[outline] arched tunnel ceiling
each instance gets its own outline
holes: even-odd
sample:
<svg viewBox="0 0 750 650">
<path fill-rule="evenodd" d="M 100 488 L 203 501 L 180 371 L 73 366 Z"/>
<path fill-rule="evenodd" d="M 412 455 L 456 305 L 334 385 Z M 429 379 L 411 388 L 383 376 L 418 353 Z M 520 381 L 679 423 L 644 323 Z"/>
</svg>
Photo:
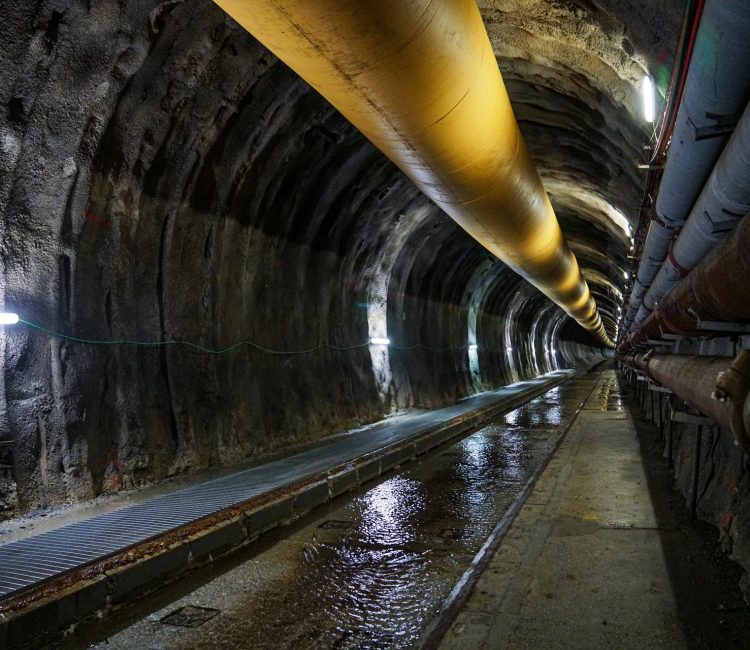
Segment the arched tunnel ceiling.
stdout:
<svg viewBox="0 0 750 650">
<path fill-rule="evenodd" d="M 572 248 L 586 270 L 599 252 L 608 257 L 610 269 L 597 262 L 591 282 L 600 282 L 603 275 L 622 291 L 629 247 L 628 220 L 632 226 L 641 197 L 643 180 L 635 166 L 649 135 L 639 116 L 637 85 L 647 68 L 664 82 L 670 66 L 682 8 L 679 1 L 652 3 L 542 0 L 528 1 L 484 0 L 479 3 L 520 126 Z M 209 2 L 191 3 L 168 2 L 153 6 L 148 18 L 152 49 L 142 68 L 137 69 L 143 53 L 138 47 L 124 47 L 117 63 L 124 79 L 134 73 L 132 84 L 143 84 L 139 107 L 126 99 L 117 109 L 133 111 L 129 118 L 144 122 L 150 101 L 159 100 L 162 108 L 184 110 L 186 101 L 175 98 L 190 91 L 203 95 L 204 109 L 220 113 L 243 109 L 226 95 L 212 97 L 213 89 L 196 87 L 202 74 L 210 71 L 220 86 L 237 73 L 229 68 L 210 70 L 214 56 L 201 38 L 222 38 L 210 24 L 231 23 Z M 128 161 L 135 169 L 148 167 L 147 191 L 156 191 L 170 179 L 157 177 L 162 162 L 151 160 L 159 144 L 153 134 L 159 120 L 142 134 L 109 133 L 98 153 L 116 168 L 121 157 L 134 157 L 136 143 L 142 139 L 137 160 Z M 209 154 L 215 167 L 209 174 L 236 173 L 264 138 L 260 133 L 248 131 L 234 134 L 240 141 L 222 142 Z M 161 48 L 166 56 L 164 72 L 173 77 L 165 97 L 160 99 L 146 80 L 150 63 Z M 192 198 L 200 209 L 220 209 L 222 190 L 212 185 L 205 166 L 200 182 L 210 183 Z M 350 155 L 354 164 L 362 155 L 342 145 L 330 172 L 345 183 L 341 171 L 353 169 L 345 162 Z M 296 113 L 280 107 L 274 119 L 305 120 L 308 105 L 320 113 L 325 104 L 305 101 Z M 39 49 L 50 49 L 50 24 L 37 19 Z M 69 24 L 77 10 L 71 7 L 62 12 L 53 11 L 51 20 Z M 305 239 L 305 229 L 292 222 L 285 226 L 291 238 Z M 87 95 L 96 101 L 109 92 L 102 81 Z M 200 135 L 204 146 L 213 138 L 223 138 L 222 132 L 208 130 Z M 30 107 L 21 99 L 15 110 L 23 121 Z M 235 26 L 232 41 L 253 40 Z M 333 125 L 329 140 L 335 146 L 343 141 Z M 269 67 L 275 57 L 266 53 L 258 63 Z M 291 90 L 290 102 L 302 92 L 303 84 Z M 266 165 L 271 166 L 283 163 L 271 153 Z M 106 25 L 107 15 L 103 13 L 98 19 Z M 140 13 L 129 7 L 126 14 Z M 183 57 L 174 48 L 184 49 Z M 118 34 L 120 42 L 128 35 Z"/>
<path fill-rule="evenodd" d="M 249 349 L 214 357 L 163 349 L 77 346 L 21 328 L 1 339 L 6 407 L 0 403 L 0 436 L 17 436 L 16 479 L 19 508 L 38 503 L 41 480 L 36 445 L 42 420 L 49 439 L 49 464 L 67 468 L 49 478 L 45 499 L 85 498 L 106 488 L 108 459 L 122 457 L 132 485 L 378 419 L 395 408 L 446 404 L 464 395 L 591 358 L 593 340 L 534 288 L 498 262 L 417 191 L 410 181 L 307 85 L 208 0 L 157 2 L 153 0 L 27 2 L 8 0 L 0 26 L 2 120 L 0 124 L 1 304 L 55 331 L 98 340 L 186 340 L 214 349 L 247 339 L 280 350 L 308 349 L 326 341 L 345 350 L 277 359 Z M 646 64 L 659 81 L 668 73 L 682 11 L 679 2 L 518 1 L 482 1 L 480 6 L 523 133 L 612 338 L 630 247 L 621 214 L 633 224 L 644 181 L 634 168 L 650 135 L 639 116 L 637 85 Z M 390 368 L 382 369 L 365 344 L 380 328 L 409 350 L 392 352 Z M 479 343 L 479 374 L 467 365 L 466 344 L 473 336 Z"/>
</svg>

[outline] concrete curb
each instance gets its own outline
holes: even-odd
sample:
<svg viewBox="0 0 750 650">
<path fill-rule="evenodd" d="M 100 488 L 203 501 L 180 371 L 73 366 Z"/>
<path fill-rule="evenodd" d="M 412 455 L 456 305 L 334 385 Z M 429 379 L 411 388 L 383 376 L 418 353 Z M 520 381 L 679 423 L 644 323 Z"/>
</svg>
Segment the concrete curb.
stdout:
<svg viewBox="0 0 750 650">
<path fill-rule="evenodd" d="M 107 616 L 193 570 L 247 546 L 263 534 L 302 515 L 319 506 L 374 479 L 398 466 L 442 446 L 499 414 L 512 410 L 563 383 L 571 376 L 555 378 L 491 405 L 445 421 L 440 425 L 321 473 L 315 474 L 143 543 L 81 570 L 38 585 L 0 604 L 0 648 L 27 648 L 45 646 Z"/>
</svg>

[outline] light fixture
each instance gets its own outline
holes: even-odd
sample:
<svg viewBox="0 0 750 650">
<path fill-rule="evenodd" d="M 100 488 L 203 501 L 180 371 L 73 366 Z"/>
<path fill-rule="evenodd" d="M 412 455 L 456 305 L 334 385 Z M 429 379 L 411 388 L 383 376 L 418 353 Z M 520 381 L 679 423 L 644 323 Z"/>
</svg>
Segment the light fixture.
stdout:
<svg viewBox="0 0 750 650">
<path fill-rule="evenodd" d="M 655 119 L 655 93 L 653 80 L 650 75 L 644 77 L 642 84 L 642 94 L 644 119 L 649 123 L 653 123 Z"/>
<path fill-rule="evenodd" d="M 389 338 L 381 337 L 371 337 L 369 341 L 371 345 L 388 345 L 390 344 L 390 340 Z"/>
<path fill-rule="evenodd" d="M 469 350 L 477 350 L 478 348 L 477 344 L 470 344 L 468 347 Z"/>
<path fill-rule="evenodd" d="M 18 323 L 19 319 L 18 315 L 14 313 L 0 312 L 0 325 L 12 325 Z"/>
<path fill-rule="evenodd" d="M 627 271 L 623 271 L 623 276 L 625 280 L 628 280 L 630 277 L 629 273 Z"/>
</svg>

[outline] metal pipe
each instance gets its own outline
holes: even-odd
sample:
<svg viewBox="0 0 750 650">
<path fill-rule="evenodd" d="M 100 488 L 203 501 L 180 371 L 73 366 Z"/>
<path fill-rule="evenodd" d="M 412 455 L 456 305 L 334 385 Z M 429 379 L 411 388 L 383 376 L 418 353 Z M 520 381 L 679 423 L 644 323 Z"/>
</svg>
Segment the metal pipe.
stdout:
<svg viewBox="0 0 750 650">
<path fill-rule="evenodd" d="M 657 309 L 644 320 L 625 342 L 623 350 L 643 344 L 647 339 L 659 339 L 664 331 L 687 336 L 705 335 L 711 331 L 705 323 L 740 322 L 750 322 L 750 285 L 747 274 L 739 271 L 750 268 L 750 214 L 743 218 L 739 224 L 726 239 L 704 258 L 664 300 Z M 698 329 L 698 318 L 703 322 L 702 329 Z"/>
<path fill-rule="evenodd" d="M 704 6 L 687 75 L 684 93 L 678 112 L 667 161 L 656 202 L 656 214 L 672 227 L 686 218 L 731 133 L 731 124 L 737 120 L 747 101 L 750 90 L 750 78 L 744 74 L 744 67 L 750 58 L 750 8 L 746 0 L 707 0 Z"/>
<path fill-rule="evenodd" d="M 750 453 L 750 351 L 742 349 L 726 370 L 721 372 L 717 378 L 715 391 L 711 396 L 718 402 L 729 406 L 729 427 L 735 434 L 740 444 Z"/>
<path fill-rule="evenodd" d="M 593 299 L 573 254 L 566 244 L 550 202 L 522 138 L 490 42 L 475 0 L 379 0 L 375 3 L 346 0 L 217 0 L 214 1 L 325 97 L 421 189 L 477 241 L 548 296 L 603 343 L 612 348 Z"/>
<path fill-rule="evenodd" d="M 718 357 L 664 354 L 644 355 L 636 355 L 636 365 L 653 379 L 671 390 L 692 406 L 715 420 L 723 427 L 729 430 L 729 406 L 712 398 L 719 373 L 728 369 L 732 359 L 724 357 Z"/>
<path fill-rule="evenodd" d="M 669 86 L 660 123 L 659 133 L 651 163 L 662 164 L 665 159 L 665 151 L 672 138 L 678 111 L 685 88 L 686 80 L 704 7 L 704 0 L 687 1 L 677 51 L 671 75 Z M 640 248 L 639 232 L 644 227 L 641 223 L 643 215 L 648 215 L 651 220 L 658 219 L 654 208 L 649 209 L 657 192 L 662 175 L 660 169 L 649 170 L 634 243 L 639 259 L 643 259 L 643 247 L 653 251 L 654 243 Z M 638 279 L 636 274 L 633 288 L 629 296 L 627 313 L 623 323 L 623 333 L 629 331 L 648 285 L 644 286 Z M 662 228 L 655 228 L 654 233 L 647 232 L 652 238 L 657 237 Z"/>
<path fill-rule="evenodd" d="M 641 308 L 645 316 L 672 291 L 682 280 L 739 222 L 750 210 L 750 175 L 747 171 L 750 167 L 750 105 L 748 105 L 739 123 L 693 208 L 688 219 L 642 302 Z"/>
<path fill-rule="evenodd" d="M 637 312 L 641 308 L 645 290 L 650 287 L 666 256 L 670 237 L 685 221 L 729 136 L 732 124 L 744 107 L 750 93 L 750 76 L 744 74 L 744 66 L 750 59 L 750 5 L 744 0 L 707 0 L 703 9 L 688 72 L 683 96 L 678 111 L 667 160 L 656 201 L 656 212 L 649 228 L 637 274 L 637 289 L 632 292 L 629 307 Z"/>
<path fill-rule="evenodd" d="M 626 363 L 630 363 L 667 388 L 687 403 L 715 421 L 719 426 L 733 432 L 738 444 L 750 455 L 750 352 L 742 349 L 735 359 L 725 357 L 646 353 L 625 357 Z"/>
<path fill-rule="evenodd" d="M 677 50 L 680 54 L 673 68 L 663 113 L 653 161 L 658 161 L 662 158 L 671 139 L 685 86 L 687 76 L 703 12 L 705 0 L 696 0 L 692 2 L 688 0 L 683 20 L 679 42 Z"/>
</svg>

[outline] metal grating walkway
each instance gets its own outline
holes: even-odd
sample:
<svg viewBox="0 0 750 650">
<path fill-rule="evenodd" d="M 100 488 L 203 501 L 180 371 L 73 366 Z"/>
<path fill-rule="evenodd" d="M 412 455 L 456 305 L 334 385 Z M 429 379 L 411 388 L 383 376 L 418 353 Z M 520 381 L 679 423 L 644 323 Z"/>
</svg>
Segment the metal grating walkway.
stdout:
<svg viewBox="0 0 750 650">
<path fill-rule="evenodd" d="M 434 428 L 444 422 L 486 407 L 560 377 L 569 375 L 571 371 L 560 371 L 472 397 L 456 405 L 429 412 L 401 418 L 396 422 L 370 429 L 365 435 L 353 435 L 289 457 L 177 491 L 20 540 L 0 545 L 0 600 L 46 580 L 77 569 L 138 544 L 263 494 Z"/>
</svg>

